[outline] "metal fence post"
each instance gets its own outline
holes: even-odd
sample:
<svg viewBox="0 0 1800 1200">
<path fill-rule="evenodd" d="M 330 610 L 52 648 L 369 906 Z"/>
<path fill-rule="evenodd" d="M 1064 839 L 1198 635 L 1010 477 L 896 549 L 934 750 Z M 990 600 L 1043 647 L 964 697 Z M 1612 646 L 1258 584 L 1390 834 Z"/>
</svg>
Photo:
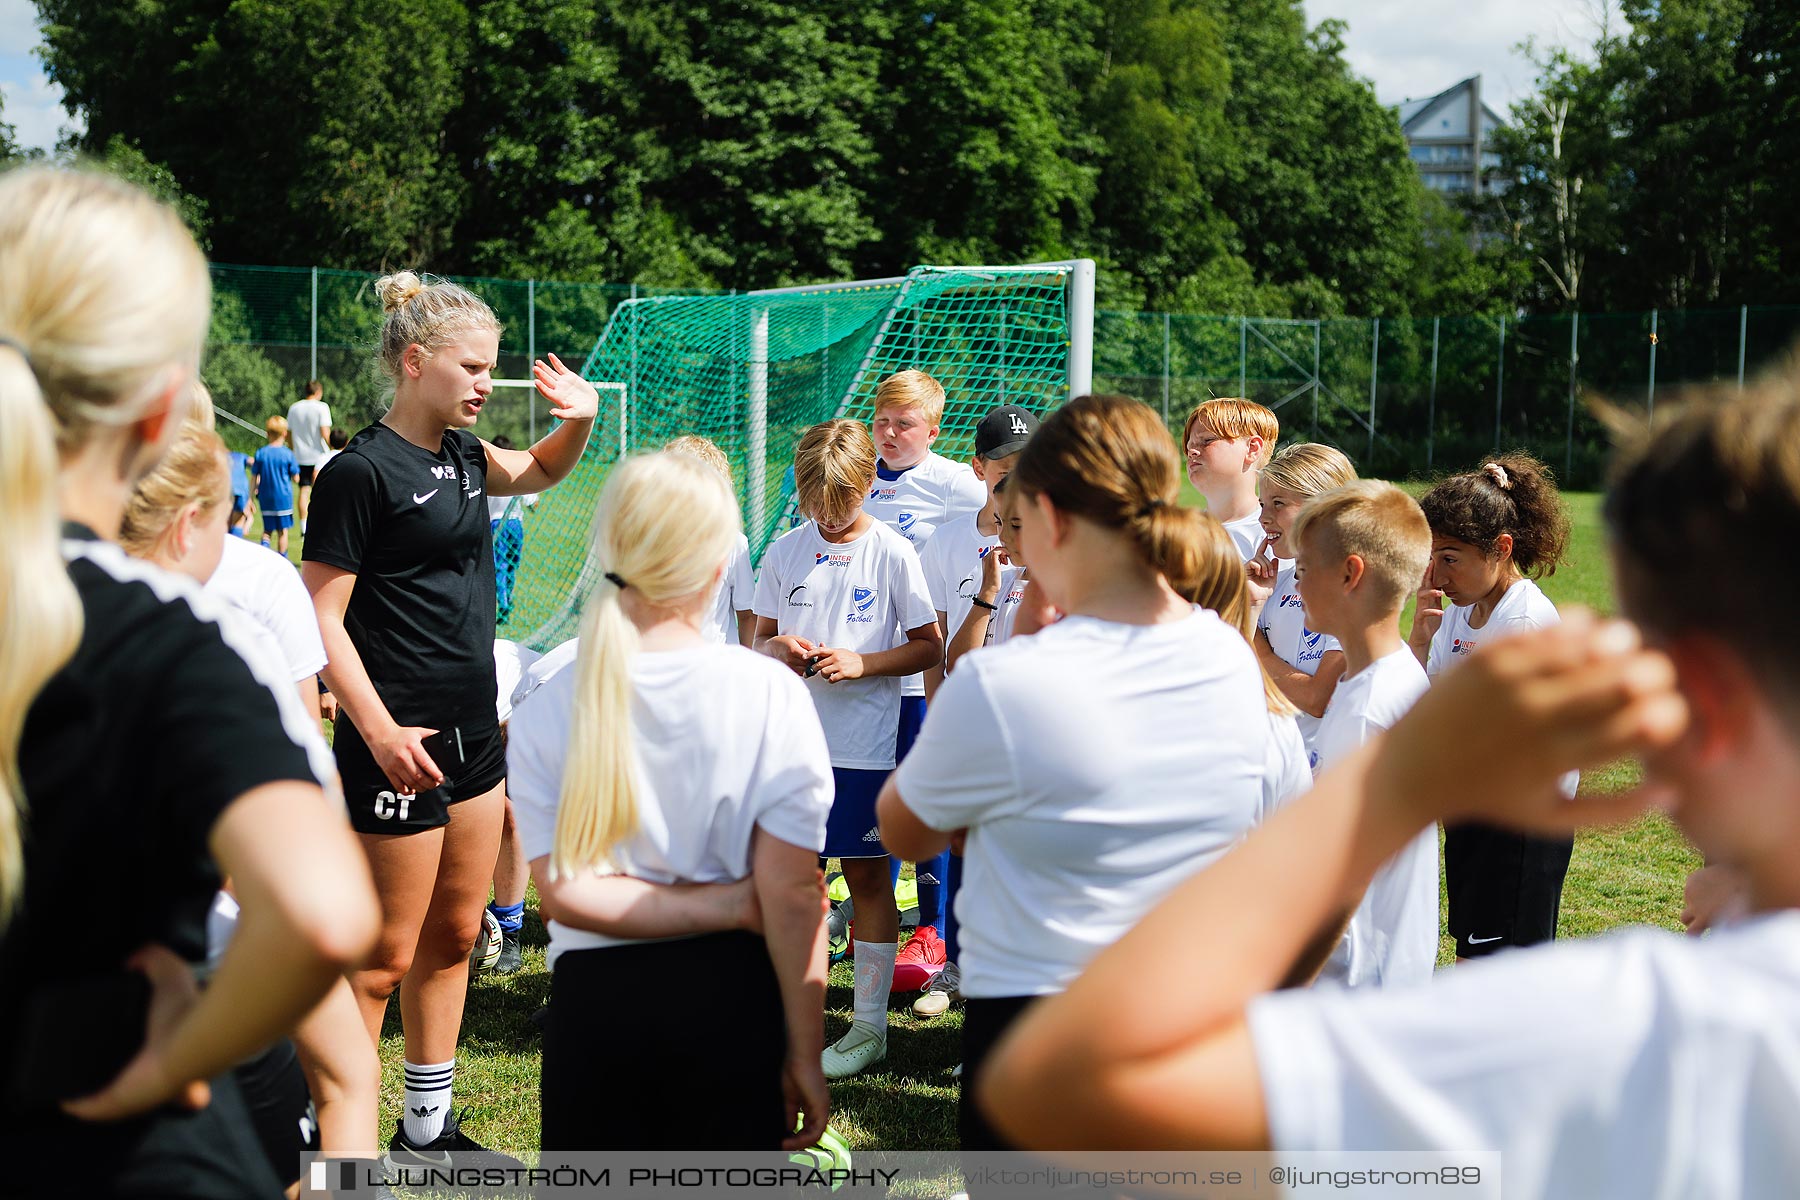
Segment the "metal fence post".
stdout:
<svg viewBox="0 0 1800 1200">
<path fill-rule="evenodd" d="M 1653 307 L 1650 336 L 1649 367 L 1647 389 L 1647 416 L 1653 416 L 1656 378 L 1656 363 L 1658 339 L 1658 310 Z"/>
<path fill-rule="evenodd" d="M 1166 427 L 1169 423 L 1171 386 L 1171 315 L 1164 312 L 1163 317 L 1162 407 L 1162 415 Z"/>
<path fill-rule="evenodd" d="M 1504 379 L 1504 355 L 1506 339 L 1506 317 L 1500 318 L 1499 335 L 1499 347 L 1497 363 L 1494 450 L 1499 451 L 1501 444 Z"/>
<path fill-rule="evenodd" d="M 1247 398 L 1246 366 L 1247 352 L 1247 316 L 1240 316 L 1240 364 L 1238 397 Z"/>
<path fill-rule="evenodd" d="M 1319 420 L 1321 346 L 1321 322 L 1314 318 L 1314 346 L 1312 379 L 1313 387 L 1313 405 L 1310 440 L 1316 442 L 1318 438 Z"/>
<path fill-rule="evenodd" d="M 1370 406 L 1367 460 L 1372 461 L 1375 442 L 1377 411 L 1377 391 L 1380 336 L 1380 318 L 1374 318 L 1372 348 L 1370 394 Z"/>
<path fill-rule="evenodd" d="M 1744 388 L 1747 337 L 1747 305 L 1742 305 L 1740 309 L 1739 347 L 1737 367 L 1737 385 L 1740 393 Z"/>
<path fill-rule="evenodd" d="M 1440 318 L 1434 317 L 1428 406 L 1427 449 L 1427 471 L 1431 472 L 1433 465 L 1435 422 L 1435 397 L 1437 392 Z"/>
<path fill-rule="evenodd" d="M 534 369 L 537 359 L 535 348 L 535 279 L 528 279 L 527 284 L 528 317 L 527 328 L 527 345 L 528 373 Z M 536 405 L 534 396 L 527 395 L 531 445 L 536 443 L 535 429 Z"/>
<path fill-rule="evenodd" d="M 318 267 L 311 268 L 310 309 L 311 314 L 310 335 L 309 379 L 316 380 L 318 376 Z"/>
<path fill-rule="evenodd" d="M 1563 486 L 1567 486 L 1572 474 L 1572 446 L 1577 390 L 1579 312 L 1571 313 L 1571 328 L 1569 352 L 1569 377 L 1567 426 Z"/>
</svg>

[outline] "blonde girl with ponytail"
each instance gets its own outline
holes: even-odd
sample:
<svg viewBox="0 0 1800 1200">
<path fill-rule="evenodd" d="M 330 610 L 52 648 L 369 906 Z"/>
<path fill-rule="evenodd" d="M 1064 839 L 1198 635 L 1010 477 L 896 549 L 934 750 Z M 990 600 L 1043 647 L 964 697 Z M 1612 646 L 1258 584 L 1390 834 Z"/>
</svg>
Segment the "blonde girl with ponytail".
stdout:
<svg viewBox="0 0 1800 1200">
<path fill-rule="evenodd" d="M 716 590 L 742 532 L 736 504 L 719 472 L 688 454 L 667 451 L 627 461 L 612 471 L 599 500 L 588 561 L 593 564 L 575 668 L 557 673 L 520 703 L 512 720 L 507 772 L 520 837 L 550 930 L 553 977 L 543 1060 L 542 1149 L 769 1149 L 810 1145 L 823 1132 L 829 1104 L 822 1069 L 825 924 L 818 860 L 832 798 L 830 762 L 823 731 L 804 684 L 787 667 L 739 646 L 715 643 L 706 634 Z M 728 1030 L 718 1010 L 720 986 L 693 986 L 696 978 L 726 981 L 732 1000 Z"/>
<path fill-rule="evenodd" d="M 1042 421 L 1005 485 L 1032 585 L 1063 616 L 1033 635 L 966 656 L 938 692 L 913 751 L 890 778 L 879 800 L 881 835 L 889 852 L 919 862 L 966 829 L 964 877 L 960 900 L 964 1098 L 979 1087 L 985 1060 L 1002 1034 L 1038 998 L 1064 989 L 1085 964 L 1199 866 L 1223 854 L 1253 827 L 1262 809 L 1269 706 L 1255 658 L 1241 632 L 1188 599 L 1218 557 L 1209 517 L 1178 505 L 1182 465 L 1156 413 L 1127 396 L 1078 397 Z M 959 1118 L 964 1149 L 996 1149 L 1004 1145 L 971 1103 L 964 1102 Z"/>
<path fill-rule="evenodd" d="M 96 1193 L 118 1189 L 174 1196 L 272 1196 L 280 1185 L 259 1152 L 231 1068 L 290 1029 L 372 945 L 374 894 L 358 851 L 272 690 L 287 683 L 260 674 L 191 583 L 125 557 L 117 545 L 133 490 L 169 450 L 185 419 L 211 302 L 206 263 L 172 211 L 131 186 L 93 173 L 33 167 L 0 176 L 0 449 L 5 629 L 0 646 L 7 792 L 0 824 L 0 880 L 10 913 L 0 931 L 0 1089 L 10 1110 L 0 1128 L 9 1195 L 66 1194 L 68 1166 L 78 1163 Z M 194 992 L 190 968 L 205 957 L 204 915 L 224 872 L 234 877 L 244 906 L 239 931 L 203 994 Z"/>
</svg>

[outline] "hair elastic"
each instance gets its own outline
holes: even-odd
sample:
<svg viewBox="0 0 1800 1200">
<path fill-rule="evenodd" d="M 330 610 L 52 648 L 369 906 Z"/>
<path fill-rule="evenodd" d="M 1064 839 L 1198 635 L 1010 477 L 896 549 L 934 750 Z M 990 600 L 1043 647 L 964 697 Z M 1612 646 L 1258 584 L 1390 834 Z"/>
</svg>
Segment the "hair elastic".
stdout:
<svg viewBox="0 0 1800 1200">
<path fill-rule="evenodd" d="M 1510 490 L 1511 484 L 1508 474 L 1503 466 L 1494 462 L 1489 462 L 1482 467 L 1483 472 L 1489 476 L 1497 486 L 1504 490 Z"/>
<path fill-rule="evenodd" d="M 30 355 L 23 344 L 10 337 L 0 334 L 0 346 L 9 347 L 15 351 L 35 375 L 35 369 Z"/>
<path fill-rule="evenodd" d="M 1140 518 L 1148 518 L 1157 510 L 1167 507 L 1167 501 L 1161 498 L 1154 498 L 1149 501 L 1137 511 L 1136 516 Z"/>
<path fill-rule="evenodd" d="M 626 580 L 616 573 L 609 571 L 604 574 L 604 578 L 611 582 L 618 588 L 623 590 L 629 586 Z"/>
</svg>

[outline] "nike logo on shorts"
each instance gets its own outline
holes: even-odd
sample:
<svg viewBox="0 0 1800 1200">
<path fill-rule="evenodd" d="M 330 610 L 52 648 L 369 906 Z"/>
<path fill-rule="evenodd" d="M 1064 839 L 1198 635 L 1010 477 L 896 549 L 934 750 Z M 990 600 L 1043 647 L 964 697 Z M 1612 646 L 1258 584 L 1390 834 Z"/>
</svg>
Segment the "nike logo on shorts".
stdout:
<svg viewBox="0 0 1800 1200">
<path fill-rule="evenodd" d="M 1482 938 L 1475 937 L 1471 935 L 1466 939 L 1469 945 L 1474 945 L 1495 942 L 1502 940 L 1505 935 L 1498 935 Z"/>
<path fill-rule="evenodd" d="M 433 491 L 423 494 L 414 493 L 412 498 L 415 504 L 422 504 L 437 494 L 440 489 L 433 489 Z"/>
</svg>

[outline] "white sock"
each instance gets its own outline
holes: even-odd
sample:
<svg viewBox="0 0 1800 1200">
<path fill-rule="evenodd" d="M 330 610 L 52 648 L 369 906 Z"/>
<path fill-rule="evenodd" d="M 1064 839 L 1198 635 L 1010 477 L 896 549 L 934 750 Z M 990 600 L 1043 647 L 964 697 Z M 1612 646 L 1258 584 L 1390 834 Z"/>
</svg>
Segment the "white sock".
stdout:
<svg viewBox="0 0 1800 1200">
<path fill-rule="evenodd" d="M 405 1091 L 403 1125 L 407 1141 L 418 1148 L 427 1145 L 441 1135 L 451 1111 L 454 1059 L 449 1062 L 432 1065 L 420 1065 L 404 1060 Z"/>
<path fill-rule="evenodd" d="M 898 948 L 896 942 L 874 943 L 858 940 L 854 942 L 855 990 L 852 1019 L 885 1036 L 887 1027 L 887 1010 Z"/>
</svg>

